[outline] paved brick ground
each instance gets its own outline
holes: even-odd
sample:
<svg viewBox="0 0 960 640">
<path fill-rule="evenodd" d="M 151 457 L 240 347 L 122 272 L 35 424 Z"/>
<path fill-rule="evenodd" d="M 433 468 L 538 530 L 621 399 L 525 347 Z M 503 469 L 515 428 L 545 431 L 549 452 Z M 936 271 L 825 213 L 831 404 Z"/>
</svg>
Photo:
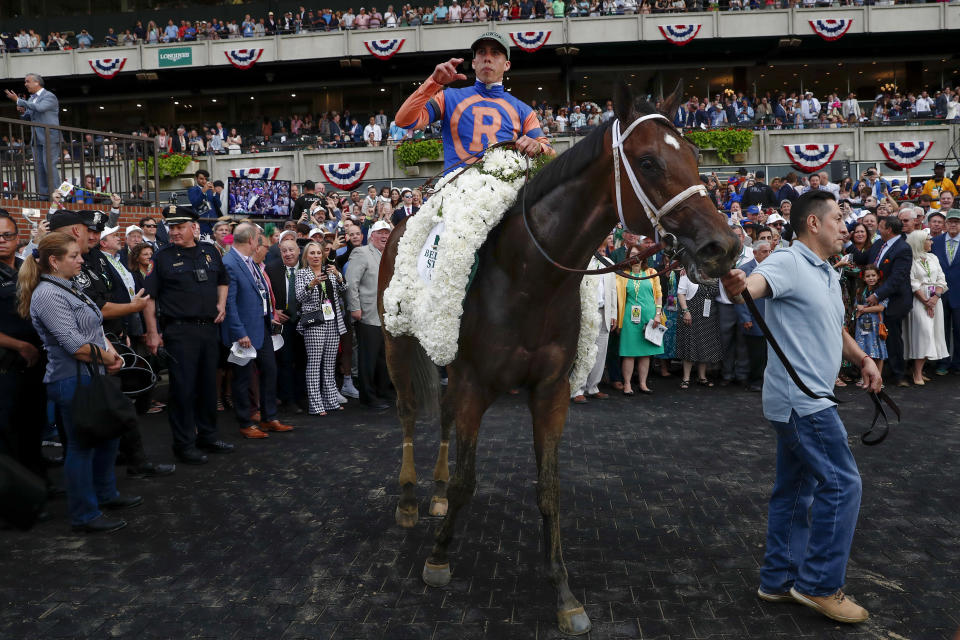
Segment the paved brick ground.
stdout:
<svg viewBox="0 0 960 640">
<path fill-rule="evenodd" d="M 398 530 L 393 521 L 399 453 L 399 429 L 391 412 L 373 414 L 353 409 L 324 419 L 297 419 L 298 431 L 257 442 L 239 440 L 232 421 L 221 414 L 221 429 L 239 450 L 199 468 L 180 467 L 174 477 L 149 481 L 121 480 L 122 492 L 143 494 L 147 504 L 128 513 L 129 527 L 115 534 L 83 537 L 68 533 L 63 500 L 51 505 L 55 518 L 29 533 L 0 532 L 0 638 L 9 639 L 60 638 L 388 638 L 393 639 L 556 638 L 552 590 L 540 572 L 541 542 L 529 421 L 522 397 L 501 399 L 488 413 L 481 432 L 478 493 L 462 519 L 452 551 L 454 578 L 447 590 L 426 588 L 418 576 L 432 541 L 433 521 L 424 517 L 414 530 Z M 760 416 L 757 394 L 721 389 L 678 391 L 676 379 L 657 381 L 654 397 L 615 398 L 572 408 L 562 450 L 564 548 L 573 586 L 593 620 L 592 638 L 948 638 L 960 625 L 960 491 L 956 463 L 960 456 L 960 379 L 953 377 L 920 389 L 892 390 L 907 418 L 884 445 L 869 449 L 852 440 L 864 480 L 864 498 L 846 589 L 872 612 L 871 622 L 855 627 L 838 626 L 797 605 L 761 603 L 754 594 L 763 547 L 767 495 L 772 481 L 774 437 Z M 169 459 L 165 416 L 144 422 L 148 450 L 159 460 Z M 841 409 L 852 434 L 868 424 L 870 403 L 862 396 Z M 437 433 L 424 429 L 416 457 L 424 481 L 431 472 Z M 425 515 L 429 484 L 421 482 L 421 516 Z"/>
</svg>

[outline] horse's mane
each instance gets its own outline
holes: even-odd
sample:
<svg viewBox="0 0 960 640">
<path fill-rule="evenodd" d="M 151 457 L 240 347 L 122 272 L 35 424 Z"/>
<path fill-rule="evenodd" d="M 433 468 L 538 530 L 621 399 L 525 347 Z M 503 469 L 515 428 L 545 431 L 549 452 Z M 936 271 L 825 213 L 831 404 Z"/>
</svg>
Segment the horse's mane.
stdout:
<svg viewBox="0 0 960 640">
<path fill-rule="evenodd" d="M 579 142 L 547 164 L 537 173 L 518 195 L 518 202 L 525 197 L 528 205 L 535 202 L 558 186 L 574 179 L 583 173 L 604 151 L 604 135 L 614 122 L 612 118 L 597 127 Z M 657 113 L 655 106 L 647 101 L 638 101 L 635 105 L 635 114 L 642 115 Z"/>
</svg>

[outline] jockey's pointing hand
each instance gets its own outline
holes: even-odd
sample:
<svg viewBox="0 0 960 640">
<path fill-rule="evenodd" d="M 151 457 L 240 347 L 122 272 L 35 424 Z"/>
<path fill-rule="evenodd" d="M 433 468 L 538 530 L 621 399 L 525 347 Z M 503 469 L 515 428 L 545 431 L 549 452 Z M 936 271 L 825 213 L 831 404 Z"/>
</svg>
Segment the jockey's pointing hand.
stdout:
<svg viewBox="0 0 960 640">
<path fill-rule="evenodd" d="M 431 77 L 436 82 L 441 85 L 446 85 L 457 80 L 467 80 L 467 75 L 457 72 L 457 66 L 463 62 L 463 58 L 452 58 L 446 62 L 437 65 Z"/>
</svg>

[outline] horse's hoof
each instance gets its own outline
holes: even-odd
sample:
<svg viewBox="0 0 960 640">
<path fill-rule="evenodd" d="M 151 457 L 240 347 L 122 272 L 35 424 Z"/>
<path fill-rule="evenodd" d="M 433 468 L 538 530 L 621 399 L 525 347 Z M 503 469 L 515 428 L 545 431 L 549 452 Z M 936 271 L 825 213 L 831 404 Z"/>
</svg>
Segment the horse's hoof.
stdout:
<svg viewBox="0 0 960 640">
<path fill-rule="evenodd" d="M 397 524 L 401 527 L 406 528 L 412 528 L 417 524 L 419 516 L 418 513 L 418 509 L 415 505 L 412 509 L 405 509 L 398 505 L 395 514 Z"/>
<path fill-rule="evenodd" d="M 448 509 L 448 499 L 434 496 L 431 499 L 429 510 L 429 516 L 442 517 L 446 516 Z"/>
<path fill-rule="evenodd" d="M 443 587 L 449 584 L 451 580 L 451 573 L 449 563 L 437 564 L 433 564 L 426 560 L 423 570 L 422 577 L 427 585 L 433 587 Z"/>
<path fill-rule="evenodd" d="M 583 607 L 579 606 L 571 609 L 561 610 L 557 612 L 559 630 L 563 633 L 569 635 L 580 635 L 588 633 L 591 629 L 591 623 Z"/>
</svg>

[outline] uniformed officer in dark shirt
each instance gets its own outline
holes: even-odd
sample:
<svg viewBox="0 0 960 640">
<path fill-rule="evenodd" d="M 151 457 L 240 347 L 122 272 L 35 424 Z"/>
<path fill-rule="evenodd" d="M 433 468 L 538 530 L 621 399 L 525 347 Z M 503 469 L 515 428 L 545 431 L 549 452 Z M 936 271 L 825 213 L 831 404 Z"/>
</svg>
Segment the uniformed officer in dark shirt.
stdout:
<svg viewBox="0 0 960 640">
<path fill-rule="evenodd" d="M 80 271 L 74 279 L 75 285 L 99 307 L 103 316 L 104 331 L 111 340 L 121 341 L 123 336 L 123 319 L 130 314 L 138 313 L 145 309 L 148 299 L 143 289 L 123 304 L 116 301 L 116 291 L 125 287 L 122 280 L 99 249 L 100 236 L 108 220 L 107 214 L 95 210 L 67 211 L 56 211 L 49 219 L 50 231 L 59 231 L 75 237 L 81 249 L 83 260 Z M 165 476 L 173 473 L 176 466 L 149 462 L 146 456 L 139 427 L 135 426 L 121 434 L 118 451 L 126 463 L 128 475 L 144 478 Z"/>
<path fill-rule="evenodd" d="M 229 278 L 214 244 L 196 242 L 193 226 L 199 218 L 191 207 L 171 205 L 164 210 L 171 243 L 154 253 L 154 271 L 146 278 L 145 285 L 151 298 L 144 313 L 147 345 L 154 354 L 162 343 L 170 357 L 168 366 L 170 375 L 169 418 L 174 440 L 174 452 L 183 463 L 204 464 L 208 458 L 202 453 L 229 453 L 235 447 L 218 439 L 216 374 L 219 339 L 217 324 L 224 320 Z"/>
<path fill-rule="evenodd" d="M 24 318 L 17 312 L 17 275 L 23 261 L 16 257 L 18 225 L 6 210 L 0 209 L 0 452 L 10 456 L 49 484 L 41 449 L 43 428 L 46 423 L 46 396 L 43 378 L 46 362 L 40 339 L 29 318 Z"/>
</svg>

